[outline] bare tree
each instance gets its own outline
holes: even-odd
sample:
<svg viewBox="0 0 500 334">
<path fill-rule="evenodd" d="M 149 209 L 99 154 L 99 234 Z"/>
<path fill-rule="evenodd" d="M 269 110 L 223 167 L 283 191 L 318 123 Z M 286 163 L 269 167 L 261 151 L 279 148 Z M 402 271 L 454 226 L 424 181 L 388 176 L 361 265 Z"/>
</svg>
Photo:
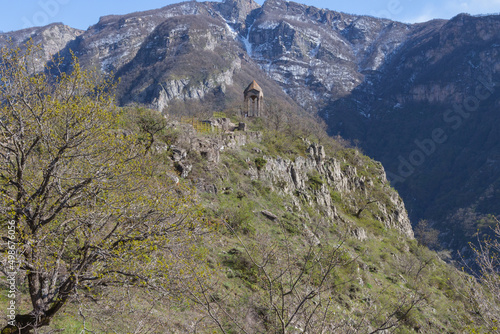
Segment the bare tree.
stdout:
<svg viewBox="0 0 500 334">
<path fill-rule="evenodd" d="M 133 127 L 135 125 L 139 140 L 143 142 L 145 147 L 145 152 L 149 153 L 163 133 L 167 127 L 167 119 L 160 112 L 142 107 L 136 107 L 127 109 L 126 116 L 128 125 Z"/>
<path fill-rule="evenodd" d="M 0 56 L 0 102 L 0 198 L 2 210 L 2 234 L 8 235 L 7 225 L 14 230 L 11 240 L 3 240 L 2 248 L 15 247 L 22 284 L 27 287 L 32 310 L 24 314 L 17 314 L 1 333 L 29 333 L 48 324 L 79 293 L 85 291 L 92 298 L 99 299 L 98 287 L 126 284 L 139 287 L 175 287 L 173 273 L 175 267 L 170 251 L 191 242 L 200 226 L 190 190 L 171 181 L 165 168 L 144 157 L 143 150 L 136 135 L 123 132 L 119 127 L 120 112 L 114 107 L 112 78 L 103 78 L 96 72 L 82 70 L 75 58 L 71 74 L 62 73 L 55 79 L 44 73 L 35 73 L 33 65 L 36 47 L 28 43 L 24 52 L 18 49 L 2 49 Z"/>
<path fill-rule="evenodd" d="M 406 272 L 407 282 L 415 287 L 412 291 L 399 291 L 395 303 L 382 307 L 374 301 L 380 298 L 386 293 L 392 295 L 396 293 L 390 285 L 375 295 L 369 293 L 352 300 L 352 307 L 362 316 L 352 317 L 340 311 L 337 296 L 342 289 L 351 286 L 357 279 L 351 276 L 344 276 L 342 280 L 335 279 L 337 271 L 348 269 L 354 273 L 357 266 L 358 257 L 350 255 L 341 238 L 334 243 L 330 243 L 326 240 L 310 239 L 305 247 L 298 249 L 284 230 L 284 225 L 278 222 L 282 229 L 280 240 L 264 235 L 259 235 L 256 243 L 245 241 L 240 237 L 230 224 L 225 225 L 238 241 L 241 251 L 233 250 L 235 255 L 246 258 L 245 265 L 246 269 L 256 271 L 255 283 L 258 287 L 255 304 L 245 306 L 259 309 L 261 322 L 250 327 L 246 324 L 248 312 L 243 309 L 233 309 L 235 300 L 234 291 L 221 288 L 222 281 L 217 280 L 213 281 L 193 267 L 191 272 L 197 283 L 197 290 L 190 290 L 189 297 L 206 317 L 202 318 L 200 322 L 208 320 L 216 325 L 211 328 L 224 333 L 235 331 L 242 333 L 255 333 L 260 332 L 285 334 L 290 333 L 381 333 L 398 328 L 408 319 L 413 311 L 426 305 L 428 297 L 420 290 L 424 270 L 429 266 L 434 258 L 425 258 L 417 261 L 413 258 Z M 317 234 L 315 229 L 312 234 Z"/>
<path fill-rule="evenodd" d="M 422 220 L 418 222 L 418 223 L 415 229 L 415 236 L 418 241 L 423 245 L 427 247 L 435 249 L 439 246 L 439 230 L 432 228 L 427 220 Z"/>
<path fill-rule="evenodd" d="M 268 123 L 272 130 L 277 131 L 282 131 L 288 124 L 291 121 L 292 115 L 288 108 L 286 106 L 275 101 L 270 101 L 272 102 L 267 103 L 266 108 L 265 117 Z"/>
<path fill-rule="evenodd" d="M 354 263 L 355 259 L 349 258 L 344 251 L 342 242 L 333 245 L 326 245 L 322 246 L 313 241 L 302 251 L 298 253 L 286 236 L 282 241 L 273 241 L 260 236 L 261 243 L 256 245 L 249 245 L 241 239 L 230 225 L 226 224 L 228 228 L 238 240 L 246 256 L 250 259 L 250 264 L 256 267 L 259 274 L 258 283 L 264 293 L 262 302 L 265 306 L 264 319 L 264 325 L 268 333 L 293 333 L 298 330 L 308 333 L 322 333 L 340 326 L 331 320 L 334 314 L 334 304 L 331 293 L 337 288 L 331 282 L 330 277 L 336 268 Z M 237 327 L 240 333 L 254 333 L 256 330 L 245 330 L 242 320 L 237 314 L 232 314 L 228 311 L 224 302 L 225 296 L 215 299 L 211 296 L 218 291 L 216 284 L 210 285 L 199 280 L 199 287 L 196 294 L 191 295 L 194 301 L 205 310 L 223 333 L 227 332 L 223 325 L 221 319 L 229 319 L 231 324 Z"/>
<path fill-rule="evenodd" d="M 467 287 L 468 295 L 464 296 L 468 299 L 471 310 L 479 319 L 479 323 L 469 328 L 472 333 L 478 333 L 482 332 L 491 333 L 498 333 L 500 330 L 500 249 L 500 222 L 495 218 L 497 224 L 493 231 L 493 236 L 482 240 L 478 240 L 477 245 L 470 244 L 475 257 L 474 265 L 465 263 L 467 270 L 475 274 L 475 276 L 464 275 L 461 282 Z"/>
</svg>

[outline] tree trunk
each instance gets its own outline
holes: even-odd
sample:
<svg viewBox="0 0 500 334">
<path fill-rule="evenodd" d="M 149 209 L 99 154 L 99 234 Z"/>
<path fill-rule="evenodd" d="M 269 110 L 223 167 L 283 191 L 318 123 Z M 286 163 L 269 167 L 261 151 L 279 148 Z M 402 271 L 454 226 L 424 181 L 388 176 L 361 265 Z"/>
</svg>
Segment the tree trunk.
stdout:
<svg viewBox="0 0 500 334">
<path fill-rule="evenodd" d="M 76 280 L 74 274 L 71 274 L 61 286 L 59 290 L 57 301 L 51 305 L 47 312 L 42 312 L 44 313 L 37 316 L 32 311 L 32 313 L 21 315 L 16 315 L 15 320 L 16 326 L 8 325 L 2 329 L 1 334 L 30 334 L 35 329 L 50 325 L 51 320 L 60 309 L 65 305 L 70 293 L 76 287 Z M 37 290 L 33 288 L 32 283 L 37 281 L 29 281 L 31 292 L 36 292 L 32 295 L 32 299 L 36 294 Z M 34 303 L 35 306 L 38 303 Z"/>
<path fill-rule="evenodd" d="M 35 328 L 39 328 L 44 326 L 48 326 L 50 323 L 51 317 L 45 316 L 37 317 L 32 314 L 26 314 L 22 315 L 16 315 L 15 320 L 16 326 L 8 325 L 2 329 L 1 334 L 28 334 L 32 332 Z"/>
</svg>

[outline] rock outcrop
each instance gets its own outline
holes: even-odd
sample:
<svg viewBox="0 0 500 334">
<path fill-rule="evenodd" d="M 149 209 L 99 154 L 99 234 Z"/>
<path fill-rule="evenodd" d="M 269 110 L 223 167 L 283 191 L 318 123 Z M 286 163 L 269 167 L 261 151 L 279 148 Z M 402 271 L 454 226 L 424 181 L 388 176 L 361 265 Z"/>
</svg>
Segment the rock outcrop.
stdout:
<svg viewBox="0 0 500 334">
<path fill-rule="evenodd" d="M 252 11 L 261 7 L 253 0 L 225 0 L 216 7 L 222 15 L 228 22 L 230 24 L 237 29 L 241 29 L 244 25 L 247 18 L 252 12 Z"/>
<path fill-rule="evenodd" d="M 312 143 L 306 151 L 307 156 L 296 156 L 294 160 L 263 155 L 261 150 L 257 149 L 252 151 L 263 160 L 262 165 L 256 166 L 247 159 L 247 167 L 243 174 L 252 180 L 260 181 L 272 190 L 293 201 L 293 211 L 300 212 L 307 217 L 303 204 L 316 209 L 326 219 L 332 221 L 340 221 L 348 226 L 356 238 L 364 241 L 367 237 L 366 232 L 347 217 L 339 213 L 337 207 L 341 205 L 359 217 L 365 209 L 386 228 L 396 230 L 406 237 L 413 238 L 413 231 L 402 199 L 389 185 L 382 165 L 364 157 L 357 151 L 349 151 L 356 163 L 355 165 L 343 158 L 327 156 L 323 146 Z M 229 131 L 209 138 L 197 135 L 189 125 L 178 125 L 183 129 L 175 145 L 171 147 L 171 157 L 181 177 L 186 178 L 194 168 L 189 156 L 194 154 L 199 156 L 208 164 L 207 168 L 213 175 L 220 166 L 221 156 L 228 150 L 238 153 L 245 146 L 250 143 L 259 143 L 261 139 L 261 132 Z M 218 186 L 198 177 L 193 180 L 199 191 L 215 193 Z M 264 216 L 273 221 L 279 219 L 277 215 L 267 210 L 260 211 Z M 305 222 L 304 230 L 309 239 L 316 240 Z M 225 123 L 224 119 L 218 119 L 218 123 Z M 368 173 L 366 164 L 371 164 Z"/>
<path fill-rule="evenodd" d="M 40 71 L 44 69 L 45 64 L 65 48 L 69 43 L 73 41 L 79 36 L 84 33 L 84 31 L 72 28 L 61 23 L 55 23 L 42 27 L 27 28 L 22 30 L 5 33 L 0 33 L 0 46 L 13 47 L 23 47 L 25 43 L 31 40 L 34 45 L 40 45 L 42 53 L 40 57 L 35 60 L 36 64 L 36 70 Z M 71 57 L 69 59 L 71 62 Z"/>
<path fill-rule="evenodd" d="M 267 162 L 264 168 L 254 176 L 266 184 L 271 185 L 274 190 L 290 195 L 295 199 L 295 206 L 300 208 L 300 201 L 304 200 L 311 206 L 317 207 L 326 218 L 333 219 L 344 219 L 338 215 L 332 196 L 332 191 L 337 192 L 343 197 L 351 199 L 358 196 L 361 191 L 367 198 L 351 202 L 355 208 L 366 205 L 366 201 L 370 201 L 370 196 L 374 186 L 374 182 L 370 177 L 358 175 L 356 166 L 346 165 L 345 161 L 331 157 L 326 157 L 323 146 L 312 144 L 308 150 L 309 154 L 307 157 L 296 157 L 295 161 L 280 158 L 264 157 Z M 375 177 L 385 188 L 385 200 L 380 199 L 374 203 L 378 212 L 377 219 L 388 228 L 396 229 L 402 234 L 413 239 L 413 232 L 410 221 L 402 200 L 394 190 L 390 188 L 382 166 L 378 163 Z"/>
</svg>

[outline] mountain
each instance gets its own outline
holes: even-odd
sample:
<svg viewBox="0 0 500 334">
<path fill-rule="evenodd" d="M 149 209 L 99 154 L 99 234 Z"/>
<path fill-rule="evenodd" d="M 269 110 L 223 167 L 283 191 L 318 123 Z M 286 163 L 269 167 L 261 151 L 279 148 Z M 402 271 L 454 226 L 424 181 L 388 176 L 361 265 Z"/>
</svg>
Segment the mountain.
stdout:
<svg viewBox="0 0 500 334">
<path fill-rule="evenodd" d="M 40 59 L 36 59 L 37 67 L 40 71 L 47 62 L 55 55 L 63 49 L 69 42 L 74 40 L 83 33 L 83 31 L 69 27 L 61 23 L 54 23 L 43 27 L 35 28 L 31 28 L 5 33 L 0 33 L 0 46 L 5 47 L 21 47 L 31 40 L 36 45 L 40 45 L 42 53 Z"/>
<path fill-rule="evenodd" d="M 357 142 L 366 153 L 383 163 L 393 184 L 404 198 L 412 220 L 429 219 L 444 233 L 453 232 L 462 241 L 461 228 L 454 228 L 449 218 L 461 208 L 476 212 L 479 218 L 485 214 L 500 214 L 500 190 L 498 109 L 499 51 L 499 16 L 471 16 L 462 14 L 450 20 L 433 20 L 425 23 L 407 24 L 366 16 L 352 15 L 281 0 L 268 0 L 261 6 L 251 0 L 226 0 L 222 2 L 185 2 L 150 11 L 103 17 L 86 31 L 77 31 L 58 24 L 16 32 L 0 34 L 2 45 L 12 36 L 18 44 L 30 36 L 44 45 L 46 56 L 57 53 L 64 58 L 63 65 L 68 69 L 72 51 L 85 67 L 95 67 L 121 78 L 117 91 L 120 105 L 143 104 L 162 110 L 180 101 L 204 101 L 220 111 L 241 103 L 243 90 L 253 79 L 260 83 L 268 101 L 285 100 L 288 105 L 324 117 L 330 133 Z"/>
<path fill-rule="evenodd" d="M 388 171 L 392 183 L 404 197 L 414 220 L 424 218 L 436 220 L 443 231 L 453 231 L 457 237 L 463 234 L 459 223 L 446 220 L 461 208 L 467 208 L 481 214 L 500 214 L 500 133 L 498 108 L 500 104 L 498 86 L 500 76 L 498 63 L 500 47 L 500 16 L 473 17 L 466 15 L 460 15 L 447 22 L 434 22 L 435 28 L 416 34 L 391 55 L 378 72 L 366 77 L 365 82 L 354 90 L 350 96 L 333 101 L 323 110 L 323 115 L 328 121 L 331 133 L 338 133 L 349 138 L 359 139 L 366 153 L 383 162 Z"/>
<path fill-rule="evenodd" d="M 1 34 L 2 44 L 22 47 L 30 38 L 41 45 L 42 57 L 36 57 L 36 70 L 47 62 L 59 64 L 61 70 L 71 70 L 72 55 L 77 56 L 84 68 L 100 70 L 118 77 L 116 100 L 122 108 L 112 109 L 109 127 L 86 126 L 80 157 L 94 165 L 95 135 L 128 140 L 140 152 L 136 159 L 128 159 L 135 172 L 122 175 L 146 205 L 137 207 L 127 193 L 113 195 L 122 188 L 107 185 L 124 169 L 117 167 L 104 175 L 102 187 L 79 195 L 58 189 L 65 181 L 74 190 L 74 177 L 54 179 L 54 186 L 44 187 L 48 193 L 81 198 L 84 204 L 61 203 L 60 215 L 50 223 L 54 235 L 62 235 L 61 242 L 43 238 L 48 225 L 40 226 L 39 239 L 25 238 L 18 243 L 32 255 L 40 244 L 51 260 L 33 271 L 30 265 L 20 267 L 16 304 L 29 312 L 48 286 L 65 296 L 54 305 L 50 310 L 19 315 L 26 321 L 46 327 L 46 331 L 141 333 L 320 333 L 477 333 L 498 330 L 498 286 L 487 270 L 480 281 L 447 263 L 449 252 L 436 253 L 424 246 L 438 243 L 435 227 L 440 227 L 445 246 L 460 251 L 479 226 L 487 230 L 493 220 L 485 214 L 498 212 L 497 126 L 498 18 L 460 15 L 450 21 L 440 20 L 411 25 L 371 17 L 350 15 L 289 2 L 269 0 L 261 7 L 251 0 L 228 0 L 221 2 L 185 2 L 150 11 L 102 18 L 85 32 L 58 24 Z M 52 159 L 52 150 L 44 148 L 54 132 L 51 126 L 39 127 L 39 117 L 28 111 L 31 127 L 43 130 L 43 144 L 35 133 L 28 152 L 37 152 L 28 175 L 51 177 L 54 164 L 65 172 L 68 166 L 52 161 L 44 172 L 39 170 L 40 158 Z M 63 135 L 73 130 L 66 106 L 73 110 L 96 109 L 92 91 L 75 100 L 58 93 L 51 100 L 27 90 L 27 94 L 61 107 L 53 123 L 61 125 Z M 265 117 L 244 117 L 241 112 L 244 88 L 255 79 L 264 92 Z M 308 116 L 322 115 L 331 134 L 359 141 L 359 146 L 386 166 L 349 147 L 341 137 L 328 138 L 324 126 Z M 160 217 L 152 210 L 168 201 L 162 190 L 177 201 Z M 496 242 L 479 249 L 487 266 Z M 110 210 L 102 226 L 95 202 Z M 122 220 L 134 224 L 124 234 L 116 228 Z M 59 282 L 76 282 L 72 289 L 56 289 Z M 410 225 L 420 218 L 428 218 L 440 223 Z M 18 188 L 19 183 L 4 176 L 6 186 Z M 11 162 L 10 145 L 5 145 L 3 156 Z M 5 289 L 14 289 L 12 278 L 5 277 Z M 409 213 L 393 184 L 409 202 Z M 13 215 L 27 210 L 15 210 L 9 205 L 3 209 Z M 20 125 L 14 143 L 27 131 Z M 99 243 L 100 235 L 117 241 Z M 14 303 L 3 297 L 4 308 Z M 81 175 L 79 162 L 71 166 Z M 30 196 L 37 206 L 40 196 Z M 38 277 L 26 284 L 26 277 Z M 151 170 L 141 168 L 146 161 Z M 131 204 L 120 209 L 123 201 Z M 89 260 L 93 265 L 82 269 Z"/>
<path fill-rule="evenodd" d="M 138 103 L 150 105 L 162 110 L 176 100 L 197 100 L 205 98 L 216 99 L 224 108 L 224 102 L 239 100 L 242 91 L 252 79 L 258 80 L 266 91 L 268 96 L 275 96 L 281 100 L 290 100 L 275 82 L 266 76 L 250 58 L 244 55 L 237 32 L 230 26 L 244 28 L 245 24 L 242 18 L 248 16 L 250 12 L 259 7 L 254 1 L 227 1 L 223 3 L 199 3 L 191 1 L 164 7 L 160 9 L 121 16 L 110 16 L 102 17 L 99 22 L 67 45 L 60 53 L 65 59 L 70 59 L 70 51 L 74 51 L 85 67 L 96 66 L 106 72 L 113 72 L 122 79 L 117 91 L 121 104 Z"/>
</svg>

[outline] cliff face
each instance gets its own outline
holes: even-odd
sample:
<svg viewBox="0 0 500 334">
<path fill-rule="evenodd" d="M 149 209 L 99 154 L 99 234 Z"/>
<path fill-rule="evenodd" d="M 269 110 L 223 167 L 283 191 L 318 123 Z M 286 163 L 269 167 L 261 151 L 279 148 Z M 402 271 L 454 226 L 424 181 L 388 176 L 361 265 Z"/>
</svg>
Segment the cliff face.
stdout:
<svg viewBox="0 0 500 334">
<path fill-rule="evenodd" d="M 21 47 L 30 40 L 36 45 L 40 45 L 42 54 L 36 65 L 38 70 L 42 70 L 47 61 L 50 61 L 56 54 L 64 49 L 69 43 L 73 41 L 79 36 L 85 32 L 83 31 L 69 27 L 60 23 L 55 23 L 44 27 L 40 27 L 30 28 L 12 32 L 4 33 L 0 33 L 0 46 L 15 47 Z"/>
<path fill-rule="evenodd" d="M 88 66 L 92 65 L 97 66 L 106 72 L 119 70 L 123 66 L 133 60 L 138 51 L 140 50 L 147 38 L 158 26 L 166 20 L 172 17 L 181 17 L 185 15 L 195 15 L 198 9 L 196 3 L 192 2 L 181 3 L 181 4 L 168 6 L 157 10 L 135 13 L 119 16 L 109 16 L 101 17 L 98 23 L 92 26 L 80 36 L 71 43 L 63 53 L 66 53 L 72 50 L 76 53 L 83 65 Z"/>
<path fill-rule="evenodd" d="M 261 7 L 253 0 L 223 0 L 222 3 L 214 5 L 214 7 L 224 18 L 227 22 L 238 29 L 245 29 L 246 21 L 251 12 Z"/>
<path fill-rule="evenodd" d="M 497 32 L 500 24 L 500 16 L 473 17 L 466 15 L 460 15 L 449 21 L 437 21 L 419 25 L 410 39 L 386 61 L 379 73 L 370 74 L 365 83 L 356 88 L 351 95 L 333 102 L 324 109 L 323 115 L 328 121 L 331 133 L 339 133 L 345 137 L 359 139 L 367 153 L 384 164 L 394 185 L 406 200 L 414 221 L 423 218 L 436 220 L 440 229 L 446 231 L 454 224 L 446 219 L 459 208 L 469 207 L 480 213 L 500 214 L 499 199 L 500 166 L 498 162 L 500 156 L 498 116 L 500 69 L 498 65 L 500 38 Z"/>
<path fill-rule="evenodd" d="M 291 2 L 268 0 L 264 5 L 248 30 L 248 42 L 247 51 L 258 64 L 275 80 L 280 84 L 285 91 L 304 107 L 317 110 L 319 104 L 331 98 L 335 99 L 347 95 L 364 81 L 364 72 L 378 70 L 388 55 L 392 53 L 407 37 L 411 31 L 411 26 L 387 20 L 346 14 L 316 8 Z"/>
<path fill-rule="evenodd" d="M 323 146 L 312 144 L 307 150 L 307 157 L 296 157 L 293 161 L 289 159 L 275 158 L 264 156 L 268 164 L 255 176 L 266 184 L 273 185 L 273 190 L 288 195 L 293 196 L 295 208 L 300 208 L 302 200 L 310 206 L 317 206 L 322 214 L 329 219 L 342 221 L 355 226 L 356 224 L 344 216 L 338 214 L 335 202 L 332 198 L 332 193 L 337 192 L 354 213 L 373 199 L 372 207 L 367 209 L 377 213 L 375 218 L 387 228 L 394 229 L 409 238 L 413 238 L 413 231 L 403 201 L 395 191 L 390 188 L 382 166 L 371 161 L 358 160 L 359 166 L 349 164 L 346 159 L 342 159 L 326 156 Z M 365 163 L 374 164 L 375 168 L 370 171 L 374 174 L 359 175 L 358 168 L 362 170 L 366 168 Z M 385 193 L 379 193 L 376 201 L 373 193 L 377 183 L 382 187 Z M 359 153 L 355 151 L 354 155 L 359 157 Z M 314 184 L 317 179 L 322 180 Z"/>
<path fill-rule="evenodd" d="M 233 84 L 233 77 L 241 68 L 241 62 L 234 47 L 233 35 L 226 25 L 214 19 L 199 20 L 196 15 L 185 16 L 181 19 L 175 17 L 167 19 L 152 31 L 130 62 L 119 70 L 117 74 L 123 81 L 122 103 L 150 101 L 158 110 L 163 110 L 173 100 L 180 100 L 184 101 L 192 99 L 201 100 L 211 93 L 218 93 L 222 95 L 226 92 L 226 87 Z"/>
<path fill-rule="evenodd" d="M 373 161 L 354 150 L 345 150 L 334 156 L 326 154 L 324 146 L 305 142 L 303 155 L 285 158 L 265 154 L 265 150 L 255 147 L 249 150 L 249 146 L 262 145 L 262 133 L 256 132 L 236 131 L 206 138 L 201 137 L 188 125 L 173 125 L 181 128 L 182 133 L 174 144 L 172 159 L 182 176 L 191 179 L 201 192 L 213 193 L 224 189 L 222 180 L 226 178 L 223 174 L 224 162 L 228 156 L 245 157 L 245 162 L 238 174 L 249 182 L 256 181 L 266 186 L 285 202 L 290 202 L 289 211 L 301 214 L 306 222 L 311 220 L 307 208 L 311 208 L 331 224 L 338 223 L 347 227 L 351 232 L 366 236 L 365 230 L 355 221 L 360 217 L 370 217 L 380 223 L 387 229 L 395 230 L 403 236 L 413 240 L 413 231 L 403 202 L 395 190 L 389 185 L 382 165 Z M 199 156 L 207 163 L 205 172 L 200 170 L 204 164 L 197 163 L 188 157 Z M 253 162 L 260 158 L 264 163 L 262 167 Z M 206 178 L 215 180 L 210 183 Z M 234 165 L 225 167 L 234 169 Z M 305 223 L 304 232 L 308 229 Z"/>
</svg>

